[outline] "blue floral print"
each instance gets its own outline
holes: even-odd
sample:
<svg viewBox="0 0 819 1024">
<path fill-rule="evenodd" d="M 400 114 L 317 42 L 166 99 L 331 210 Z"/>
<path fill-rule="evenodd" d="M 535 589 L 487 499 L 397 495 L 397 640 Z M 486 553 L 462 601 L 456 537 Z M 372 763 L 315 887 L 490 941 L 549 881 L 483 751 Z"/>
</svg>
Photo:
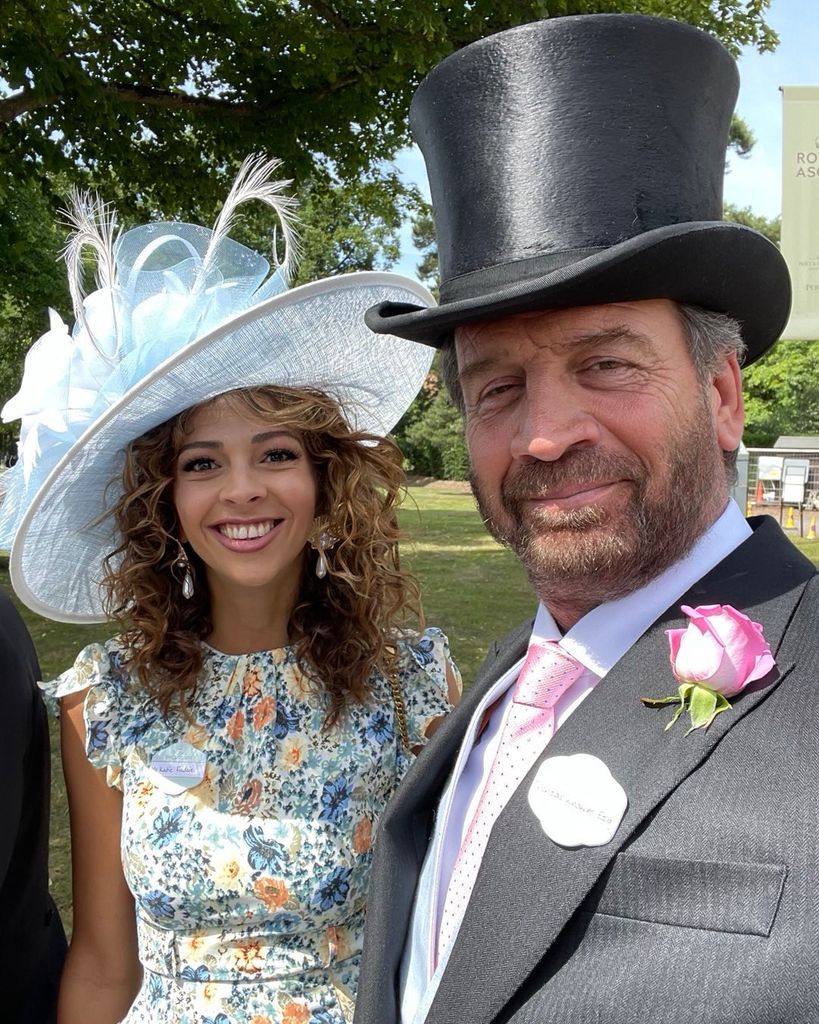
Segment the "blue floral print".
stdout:
<svg viewBox="0 0 819 1024">
<path fill-rule="evenodd" d="M 124 1024 L 345 1024 L 357 989 L 365 905 L 375 823 L 413 757 L 398 742 L 388 679 L 371 678 L 369 698 L 352 704 L 332 727 L 324 729 L 325 699 L 299 667 L 292 646 L 243 656 L 225 655 L 203 644 L 204 667 L 187 718 L 172 713 L 164 719 L 128 671 L 118 640 L 85 648 L 72 669 L 44 689 L 54 698 L 85 689 L 86 751 L 93 765 L 107 770 L 108 783 L 123 792 L 122 851 L 126 880 L 135 897 L 143 983 Z M 423 635 L 399 640 L 398 680 L 405 698 L 410 745 L 422 746 L 427 723 L 449 710 L 445 673 L 449 657 L 445 636 L 432 628 Z M 149 767 L 154 756 L 181 741 L 206 754 L 205 777 L 187 790 L 174 785 Z"/>
<path fill-rule="evenodd" d="M 351 794 L 350 785 L 346 778 L 339 776 L 338 778 L 325 782 L 321 794 L 322 808 L 319 819 L 337 823 L 348 806 Z"/>
<path fill-rule="evenodd" d="M 180 975 L 181 979 L 187 981 L 208 981 L 210 976 L 206 965 L 199 965 L 195 967 L 188 965 L 182 971 Z"/>
<path fill-rule="evenodd" d="M 261 826 L 250 826 L 243 834 L 243 838 L 250 848 L 247 857 L 251 867 L 261 870 L 278 871 L 285 857 L 285 853 L 280 844 L 274 841 L 265 840 Z"/>
<path fill-rule="evenodd" d="M 184 808 L 177 808 L 173 810 L 164 807 L 155 819 L 151 836 L 154 845 L 159 848 L 166 846 L 181 832 L 181 820 L 185 813 Z"/>
<path fill-rule="evenodd" d="M 136 720 L 130 723 L 123 729 L 122 736 L 122 742 L 127 745 L 133 745 L 138 744 L 142 737 L 146 735 L 159 718 L 159 714 L 155 714 L 148 717 Z"/>
<path fill-rule="evenodd" d="M 363 734 L 365 738 L 373 741 L 379 744 L 389 742 L 393 737 L 393 727 L 391 718 L 384 709 L 380 709 L 371 715 Z"/>
<path fill-rule="evenodd" d="M 171 918 L 174 916 L 173 897 L 158 890 L 153 890 L 145 895 L 142 900 L 142 904 L 145 909 L 156 918 Z"/>
<path fill-rule="evenodd" d="M 289 733 L 294 731 L 298 728 L 299 722 L 298 714 L 293 713 L 289 713 L 285 706 L 278 704 L 276 710 L 276 715 L 274 729 L 274 736 L 278 739 L 284 739 Z"/>
<path fill-rule="evenodd" d="M 94 721 L 87 731 L 86 742 L 88 752 L 98 752 L 104 750 L 108 742 L 108 731 L 106 725 L 103 721 Z"/>
<path fill-rule="evenodd" d="M 345 902 L 350 889 L 349 880 L 352 870 L 336 867 L 331 874 L 323 880 L 313 900 L 313 904 L 319 907 L 322 911 L 326 911 L 335 905 L 339 905 Z"/>
</svg>

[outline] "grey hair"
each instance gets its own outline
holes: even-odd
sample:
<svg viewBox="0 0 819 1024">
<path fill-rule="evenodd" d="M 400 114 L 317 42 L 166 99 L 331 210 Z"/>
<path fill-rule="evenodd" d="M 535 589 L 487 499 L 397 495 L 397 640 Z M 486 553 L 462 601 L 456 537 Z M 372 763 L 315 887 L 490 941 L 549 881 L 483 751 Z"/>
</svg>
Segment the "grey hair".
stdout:
<svg viewBox="0 0 819 1024">
<path fill-rule="evenodd" d="M 707 381 L 726 359 L 733 355 L 741 366 L 745 356 L 746 346 L 742 338 L 740 322 L 724 314 L 704 309 L 694 305 L 675 303 L 677 315 L 684 332 L 694 367 L 701 382 Z"/>
</svg>

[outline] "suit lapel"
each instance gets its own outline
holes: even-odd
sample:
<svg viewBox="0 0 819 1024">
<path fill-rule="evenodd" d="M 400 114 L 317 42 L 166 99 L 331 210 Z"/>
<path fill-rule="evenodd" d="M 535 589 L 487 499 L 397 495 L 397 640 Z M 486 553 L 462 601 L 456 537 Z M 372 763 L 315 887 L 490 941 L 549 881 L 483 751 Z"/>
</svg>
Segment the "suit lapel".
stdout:
<svg viewBox="0 0 819 1024">
<path fill-rule="evenodd" d="M 564 849 L 549 841 L 528 805 L 527 792 L 540 761 L 533 767 L 495 824 L 466 914 L 428 1017 L 429 1024 L 469 1021 L 474 1024 L 493 1021 L 545 954 L 619 850 L 661 802 L 710 754 L 725 733 L 762 701 L 787 674 L 791 666 L 780 663 L 770 676 L 734 699 L 734 708 L 718 716 L 707 732 L 699 730 L 686 736 L 682 720 L 669 732 L 663 731 L 671 712 L 643 708 L 639 697 L 670 695 L 676 688 L 669 664 L 666 629 L 685 625 L 679 604 L 732 604 L 760 623 L 772 650 L 776 652 L 813 568 L 788 542 L 771 519 L 696 586 L 646 632 L 557 732 L 543 758 L 583 752 L 594 754 L 607 765 L 628 794 L 629 806 L 614 839 L 605 847 Z"/>
</svg>

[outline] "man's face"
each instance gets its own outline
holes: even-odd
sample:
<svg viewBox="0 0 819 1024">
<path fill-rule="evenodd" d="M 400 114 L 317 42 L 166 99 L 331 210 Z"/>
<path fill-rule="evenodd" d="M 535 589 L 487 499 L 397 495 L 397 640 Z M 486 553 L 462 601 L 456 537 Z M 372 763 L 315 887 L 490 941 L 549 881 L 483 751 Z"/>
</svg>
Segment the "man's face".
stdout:
<svg viewBox="0 0 819 1024">
<path fill-rule="evenodd" d="M 665 299 L 524 314 L 456 330 L 456 351 L 466 407 L 466 424 L 476 498 L 491 532 L 519 555 L 540 598 L 554 611 L 564 606 L 563 626 L 593 606 L 635 589 L 678 560 L 723 510 L 728 496 L 721 451 L 738 447 L 742 428 L 742 404 L 737 360 L 729 357 L 708 382 L 698 380 L 673 303 Z"/>
</svg>

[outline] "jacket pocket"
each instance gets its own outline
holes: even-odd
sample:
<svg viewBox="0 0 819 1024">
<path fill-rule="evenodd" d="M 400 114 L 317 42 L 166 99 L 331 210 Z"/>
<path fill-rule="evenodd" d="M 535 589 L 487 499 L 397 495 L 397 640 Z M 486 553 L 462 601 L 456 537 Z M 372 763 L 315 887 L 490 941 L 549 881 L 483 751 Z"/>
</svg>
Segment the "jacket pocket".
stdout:
<svg viewBox="0 0 819 1024">
<path fill-rule="evenodd" d="M 783 864 L 743 863 L 708 861 L 687 861 L 619 853 L 603 886 L 597 906 L 588 907 L 595 913 L 642 921 L 725 932 L 766 936 L 770 934 L 784 887 L 787 869 Z"/>
</svg>

